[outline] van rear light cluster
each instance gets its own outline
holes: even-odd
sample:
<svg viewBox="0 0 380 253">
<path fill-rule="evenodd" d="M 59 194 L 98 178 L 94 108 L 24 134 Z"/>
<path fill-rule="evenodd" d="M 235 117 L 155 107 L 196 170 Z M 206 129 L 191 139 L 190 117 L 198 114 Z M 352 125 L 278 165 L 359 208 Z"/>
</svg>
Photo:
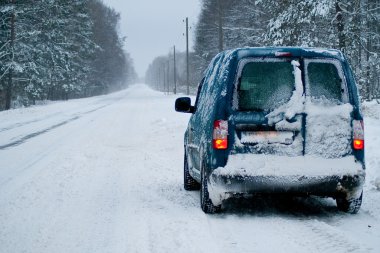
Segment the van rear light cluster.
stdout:
<svg viewBox="0 0 380 253">
<path fill-rule="evenodd" d="M 223 150 L 227 149 L 228 145 L 228 121 L 222 120 L 217 120 L 214 122 L 213 137 L 213 147 L 214 149 Z"/>
<path fill-rule="evenodd" d="M 363 150 L 364 148 L 364 124 L 362 120 L 353 120 L 353 148 L 356 150 Z"/>
</svg>

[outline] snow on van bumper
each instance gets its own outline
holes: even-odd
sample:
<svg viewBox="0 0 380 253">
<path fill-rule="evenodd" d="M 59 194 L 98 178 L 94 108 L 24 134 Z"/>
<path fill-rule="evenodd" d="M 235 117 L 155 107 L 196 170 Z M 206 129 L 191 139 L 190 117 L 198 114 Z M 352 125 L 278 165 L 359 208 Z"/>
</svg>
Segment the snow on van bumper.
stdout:
<svg viewBox="0 0 380 253">
<path fill-rule="evenodd" d="M 209 180 L 209 187 L 210 197 L 214 205 L 219 205 L 224 200 L 235 194 L 268 193 L 284 193 L 307 194 L 325 196 L 337 196 L 342 195 L 348 198 L 356 197 L 360 196 L 365 177 L 365 172 L 362 163 L 355 160 L 353 156 L 336 159 L 328 159 L 310 156 L 294 157 L 289 157 L 269 155 L 241 154 L 230 155 L 226 166 L 215 169 L 211 174 Z"/>
</svg>

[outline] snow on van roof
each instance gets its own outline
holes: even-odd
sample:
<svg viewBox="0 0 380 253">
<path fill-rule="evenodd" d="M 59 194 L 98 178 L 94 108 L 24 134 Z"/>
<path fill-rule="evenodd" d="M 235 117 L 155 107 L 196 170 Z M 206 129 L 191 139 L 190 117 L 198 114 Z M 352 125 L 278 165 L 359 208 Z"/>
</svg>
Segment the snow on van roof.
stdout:
<svg viewBox="0 0 380 253">
<path fill-rule="evenodd" d="M 341 51 L 334 49 L 315 48 L 305 48 L 302 50 L 307 51 L 320 54 L 329 55 L 338 57 L 343 58 L 343 55 Z"/>
<path fill-rule="evenodd" d="M 321 48 L 303 47 L 245 47 L 243 48 L 239 48 L 231 50 L 224 51 L 223 54 L 231 53 L 232 52 L 237 54 L 239 59 L 248 57 L 263 56 L 271 56 L 282 57 L 288 55 L 278 55 L 278 53 L 289 53 L 293 56 L 298 57 L 304 56 L 305 57 L 324 57 L 335 58 L 340 60 L 344 60 L 344 57 L 341 51 L 334 49 Z"/>
</svg>

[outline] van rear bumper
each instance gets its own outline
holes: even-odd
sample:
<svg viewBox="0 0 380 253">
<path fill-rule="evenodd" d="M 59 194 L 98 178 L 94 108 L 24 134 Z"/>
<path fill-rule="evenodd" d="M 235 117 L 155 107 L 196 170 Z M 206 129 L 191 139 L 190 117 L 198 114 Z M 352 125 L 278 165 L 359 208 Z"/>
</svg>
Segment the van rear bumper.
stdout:
<svg viewBox="0 0 380 253">
<path fill-rule="evenodd" d="M 331 197 L 335 197 L 356 198 L 360 196 L 365 180 L 365 171 L 360 162 L 355 162 L 353 159 L 350 167 L 345 170 L 339 166 L 347 166 L 348 158 L 336 159 L 328 159 L 332 164 L 326 167 L 327 162 L 312 163 L 318 161 L 308 161 L 309 167 L 304 163 L 299 163 L 298 158 L 283 157 L 261 157 L 256 154 L 256 164 L 251 163 L 251 167 L 243 162 L 237 163 L 228 163 L 225 167 L 214 170 L 209 177 L 209 187 L 210 197 L 214 205 L 220 205 L 222 201 L 236 194 L 287 193 L 297 195 L 313 195 Z M 231 169 L 231 165 L 240 165 Z M 296 160 L 292 162 L 289 160 Z"/>
</svg>

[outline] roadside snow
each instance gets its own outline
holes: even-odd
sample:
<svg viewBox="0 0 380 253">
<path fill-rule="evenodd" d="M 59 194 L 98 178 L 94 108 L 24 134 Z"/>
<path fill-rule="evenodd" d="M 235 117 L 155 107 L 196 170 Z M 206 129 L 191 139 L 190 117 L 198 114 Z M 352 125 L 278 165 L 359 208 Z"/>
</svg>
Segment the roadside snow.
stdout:
<svg viewBox="0 0 380 253">
<path fill-rule="evenodd" d="M 380 119 L 380 100 L 378 101 L 364 102 L 362 106 L 363 113 L 364 113 L 366 117 L 376 119 Z"/>
<path fill-rule="evenodd" d="M 365 134 L 365 139 L 366 163 L 368 172 L 368 181 L 370 185 L 380 191 L 380 156 L 378 151 L 380 146 L 380 104 L 375 101 L 365 102 L 362 107 L 363 112 L 365 116 L 364 124 Z"/>
</svg>

